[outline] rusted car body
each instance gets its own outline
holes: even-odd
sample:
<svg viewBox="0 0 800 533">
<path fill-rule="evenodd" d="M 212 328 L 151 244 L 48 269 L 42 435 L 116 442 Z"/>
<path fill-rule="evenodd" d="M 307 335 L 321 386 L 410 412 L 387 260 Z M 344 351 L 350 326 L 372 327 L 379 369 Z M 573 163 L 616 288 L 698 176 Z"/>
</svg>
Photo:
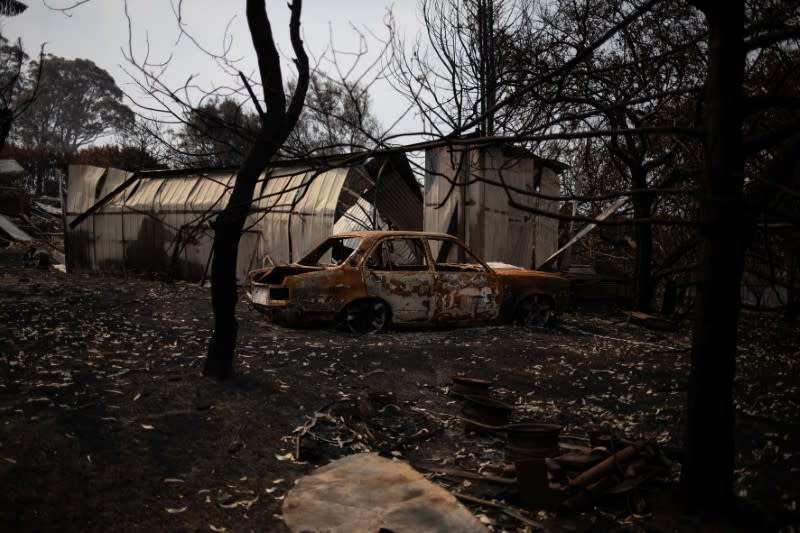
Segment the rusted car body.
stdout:
<svg viewBox="0 0 800 533">
<path fill-rule="evenodd" d="M 248 275 L 248 297 L 254 306 L 267 314 L 269 319 L 295 325 L 323 321 L 340 321 L 354 332 L 380 331 L 390 325 L 467 324 L 516 321 L 529 325 L 544 325 L 567 304 L 569 281 L 560 275 L 516 268 L 492 268 L 476 256 L 459 240 L 447 234 L 404 231 L 364 231 L 332 236 L 296 263 L 253 270 Z"/>
</svg>

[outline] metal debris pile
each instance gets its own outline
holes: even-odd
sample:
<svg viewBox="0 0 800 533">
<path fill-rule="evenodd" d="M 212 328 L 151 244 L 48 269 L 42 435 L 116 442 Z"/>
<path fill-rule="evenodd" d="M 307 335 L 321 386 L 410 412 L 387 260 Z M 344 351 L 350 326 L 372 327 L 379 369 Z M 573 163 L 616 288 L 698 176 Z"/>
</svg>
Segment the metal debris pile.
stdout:
<svg viewBox="0 0 800 533">
<path fill-rule="evenodd" d="M 346 395 L 318 410 L 308 417 L 305 423 L 294 430 L 294 459 L 318 463 L 322 459 L 336 458 L 353 453 L 376 451 L 384 455 L 401 456 L 404 450 L 429 437 L 442 428 L 442 421 L 422 409 L 400 400 L 390 393 L 372 393 L 364 398 L 352 398 Z"/>
<path fill-rule="evenodd" d="M 561 425 L 528 420 L 513 421 L 513 406 L 492 397 L 489 393 L 491 381 L 469 376 L 455 376 L 449 392 L 462 400 L 460 417 L 466 434 L 464 450 L 471 449 L 474 453 L 457 456 L 462 469 L 442 468 L 435 466 L 422 467 L 435 476 L 470 480 L 451 488 L 460 499 L 498 510 L 536 528 L 542 525 L 531 520 L 531 511 L 537 512 L 539 517 L 546 517 L 550 513 L 569 516 L 599 508 L 619 521 L 649 513 L 645 493 L 659 482 L 676 481 L 681 466 L 674 459 L 678 453 L 651 442 L 630 440 L 606 428 L 591 429 L 586 436 L 564 435 Z M 475 480 L 485 482 L 478 487 Z"/>
<path fill-rule="evenodd" d="M 62 214 L 59 198 L 41 197 L 34 200 L 25 192 L 17 188 L 0 186 L 0 247 L 18 246 L 29 248 L 23 260 L 25 266 L 45 269 L 54 264 L 64 264 L 65 262 L 62 225 Z"/>
<path fill-rule="evenodd" d="M 535 529 L 543 526 L 539 520 L 573 515 L 597 509 L 619 522 L 648 514 L 648 505 L 645 496 L 648 490 L 658 488 L 657 483 L 675 481 L 681 468 L 675 460 L 676 452 L 651 442 L 630 440 L 608 429 L 591 429 L 586 436 L 563 434 L 561 425 L 514 418 L 515 406 L 490 396 L 492 381 L 472 376 L 455 376 L 447 392 L 458 400 L 450 403 L 460 407 L 460 414 L 455 416 L 435 414 L 400 400 L 390 393 L 371 393 L 365 398 L 343 397 L 318 410 L 293 432 L 294 450 L 292 459 L 320 464 L 349 454 L 376 451 L 385 456 L 403 458 L 466 503 L 479 507 L 476 512 L 486 525 L 503 529 L 509 519 Z M 461 444 L 461 448 L 453 452 L 452 441 Z M 431 439 L 441 431 L 443 439 Z"/>
</svg>

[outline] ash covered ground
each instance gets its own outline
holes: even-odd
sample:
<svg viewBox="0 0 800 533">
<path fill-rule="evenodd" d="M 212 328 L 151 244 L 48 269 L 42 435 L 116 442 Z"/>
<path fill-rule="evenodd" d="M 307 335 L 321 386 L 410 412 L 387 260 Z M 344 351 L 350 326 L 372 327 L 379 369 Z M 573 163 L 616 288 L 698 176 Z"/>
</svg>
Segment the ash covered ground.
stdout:
<svg viewBox="0 0 800 533">
<path fill-rule="evenodd" d="M 534 331 L 509 326 L 390 332 L 359 337 L 336 329 L 289 329 L 270 324 L 242 300 L 238 313 L 240 327 L 236 378 L 220 384 L 199 376 L 212 326 L 209 291 L 194 284 L 62 272 L 23 267 L 23 249 L 0 249 L 0 515 L 0 527 L 6 530 L 58 530 L 286 531 L 280 516 L 282 500 L 295 481 L 336 457 L 370 449 L 427 468 L 503 474 L 503 446 L 496 436 L 465 434 L 458 400 L 447 393 L 453 375 L 466 374 L 495 380 L 492 395 L 515 406 L 511 420 L 536 420 L 563 424 L 563 435 L 581 438 L 592 427 L 605 427 L 631 439 L 643 439 L 674 452 L 682 446 L 691 325 L 685 321 L 675 333 L 656 333 L 626 323 L 625 315 L 615 307 L 576 308 L 561 316 L 553 331 Z M 799 524 L 797 506 L 800 499 L 799 352 L 800 326 L 783 322 L 777 314 L 746 312 L 742 313 L 735 399 L 738 411 L 736 492 L 760 512 L 765 525 Z M 564 518 L 548 513 L 526 513 L 547 530 L 670 530 L 685 523 L 663 496 L 675 488 L 664 483 L 642 489 L 647 506 L 634 512 L 623 504 Z M 509 488 L 442 474 L 428 474 L 449 490 L 516 506 Z M 536 529 L 495 508 L 466 503 L 493 531 Z M 394 405 L 394 417 L 378 406 Z"/>
</svg>

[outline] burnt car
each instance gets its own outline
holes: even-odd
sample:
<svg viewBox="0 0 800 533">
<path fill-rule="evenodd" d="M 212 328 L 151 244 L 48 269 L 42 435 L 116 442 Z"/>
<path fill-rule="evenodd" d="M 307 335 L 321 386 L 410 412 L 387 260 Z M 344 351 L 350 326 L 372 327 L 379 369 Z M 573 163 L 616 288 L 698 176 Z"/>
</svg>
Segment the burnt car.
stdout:
<svg viewBox="0 0 800 533">
<path fill-rule="evenodd" d="M 491 322 L 499 323 L 516 322 L 530 326 L 545 326 L 568 302 L 569 281 L 561 275 L 512 267 L 493 268 L 475 255 L 459 239 L 446 234 L 404 231 L 363 231 L 336 235 L 327 239 L 295 263 L 253 270 L 248 275 L 248 298 L 256 308 L 266 313 L 270 320 L 296 325 L 325 321 L 339 321 L 353 332 L 362 333 L 382 330 L 392 325 L 464 325 Z"/>
</svg>

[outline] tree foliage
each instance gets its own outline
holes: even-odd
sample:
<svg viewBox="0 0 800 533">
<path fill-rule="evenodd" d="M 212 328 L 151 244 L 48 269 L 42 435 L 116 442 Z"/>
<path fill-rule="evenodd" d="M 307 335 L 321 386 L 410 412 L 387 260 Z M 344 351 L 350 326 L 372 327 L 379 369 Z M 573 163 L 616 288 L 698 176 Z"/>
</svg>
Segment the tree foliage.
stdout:
<svg viewBox="0 0 800 533">
<path fill-rule="evenodd" d="M 21 13 L 27 9 L 27 5 L 23 3 L 16 0 L 0 0 L 0 15 L 11 16 L 17 15 Z"/>
<path fill-rule="evenodd" d="M 109 74 L 88 59 L 66 59 L 47 54 L 41 62 L 31 62 L 29 69 L 31 76 L 35 74 L 41 65 L 41 75 L 34 101 L 25 113 L 15 123 L 12 129 L 12 139 L 21 145 L 44 147 L 51 151 L 69 154 L 103 137 L 123 130 L 133 122 L 134 116 L 131 110 L 122 102 L 123 94 Z M 32 97 L 30 88 L 18 95 L 16 100 L 24 100 Z"/>
<path fill-rule="evenodd" d="M 90 165 L 107 168 L 115 168 L 132 171 L 160 167 L 158 160 L 146 151 L 136 146 L 102 145 L 100 146 L 91 146 L 77 151 L 71 157 L 69 163 L 74 164 Z"/>
<path fill-rule="evenodd" d="M 239 102 L 231 98 L 216 99 L 215 98 L 195 108 L 184 111 L 184 124 L 176 133 L 176 158 L 179 163 L 188 166 L 234 166 L 240 163 L 249 146 L 253 143 L 260 120 L 257 114 L 249 111 Z"/>
<path fill-rule="evenodd" d="M 281 149 L 282 156 L 289 158 L 328 155 L 369 149 L 374 147 L 377 128 L 377 121 L 371 112 L 368 92 L 356 84 L 340 83 L 318 71 L 311 75 L 306 102 L 297 124 Z M 211 97 L 205 103 L 184 112 L 181 125 L 176 132 L 175 159 L 178 164 L 189 166 L 237 166 L 254 141 L 260 122 L 259 114 L 250 110 L 246 104 L 231 97 Z M 287 91 L 292 94 L 296 87 L 296 80 L 288 84 Z"/>
<path fill-rule="evenodd" d="M 0 150 L 4 146 L 9 134 L 12 123 L 16 117 L 23 113 L 35 98 L 38 91 L 38 80 L 41 73 L 39 69 L 29 69 L 29 58 L 23 47 L 21 39 L 12 44 L 0 34 Z"/>
<path fill-rule="evenodd" d="M 311 75 L 306 102 L 297 125 L 288 138 L 284 151 L 290 156 L 325 155 L 370 149 L 375 147 L 375 141 L 377 137 L 377 120 L 372 113 L 367 89 L 361 88 L 357 83 L 339 82 L 318 71 Z M 291 83 L 290 90 L 295 85 Z"/>
</svg>

